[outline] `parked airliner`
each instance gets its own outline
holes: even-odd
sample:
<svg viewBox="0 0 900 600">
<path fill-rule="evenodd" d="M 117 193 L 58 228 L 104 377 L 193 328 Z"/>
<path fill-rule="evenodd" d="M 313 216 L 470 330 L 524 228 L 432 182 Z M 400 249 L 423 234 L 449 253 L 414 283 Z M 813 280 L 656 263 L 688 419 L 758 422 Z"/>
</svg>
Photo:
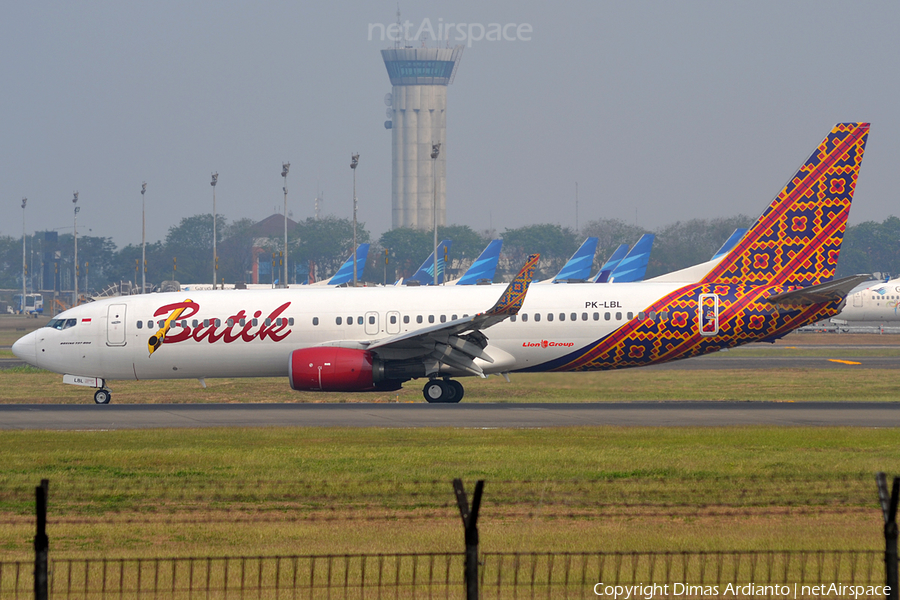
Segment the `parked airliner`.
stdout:
<svg viewBox="0 0 900 600">
<path fill-rule="evenodd" d="M 848 296 L 846 304 L 837 316 L 831 319 L 832 322 L 841 324 L 849 322 L 864 321 L 886 322 L 900 321 L 900 315 L 897 310 L 900 306 L 900 281 L 879 281 L 858 291 L 854 290 Z"/>
<path fill-rule="evenodd" d="M 428 402 L 459 402 L 465 392 L 456 377 L 535 371 L 583 371 L 636 367 L 692 357 L 752 342 L 774 340 L 797 328 L 838 314 L 848 292 L 869 275 L 832 280 L 870 126 L 866 123 L 837 124 L 733 249 L 702 273 L 696 268 L 643 282 L 587 285 L 530 285 L 539 257 L 533 255 L 500 296 L 496 286 L 444 286 L 353 288 L 323 288 L 181 292 L 105 299 L 70 309 L 15 343 L 13 353 L 32 365 L 64 374 L 63 381 L 97 388 L 95 402 L 102 404 L 110 401 L 109 380 L 187 378 L 285 376 L 293 389 L 331 391 L 395 390 L 410 379 L 425 378 L 423 395 Z"/>
</svg>

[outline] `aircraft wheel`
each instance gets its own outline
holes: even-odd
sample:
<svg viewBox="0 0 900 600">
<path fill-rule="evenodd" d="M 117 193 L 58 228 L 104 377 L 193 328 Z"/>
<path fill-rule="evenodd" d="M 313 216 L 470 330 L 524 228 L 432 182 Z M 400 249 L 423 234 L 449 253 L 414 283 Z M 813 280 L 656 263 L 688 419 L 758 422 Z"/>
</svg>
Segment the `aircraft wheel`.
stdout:
<svg viewBox="0 0 900 600">
<path fill-rule="evenodd" d="M 452 397 L 456 395 L 454 390 L 444 380 L 429 380 L 425 385 L 423 389 L 423 395 L 426 401 L 430 403 L 442 403 L 453 402 Z"/>
<path fill-rule="evenodd" d="M 449 402 L 458 403 L 461 401 L 464 396 L 464 388 L 461 383 L 455 380 L 448 380 L 446 383 L 453 389 L 455 393 L 453 397 Z"/>
<path fill-rule="evenodd" d="M 94 400 L 96 404 L 103 405 L 109 404 L 111 400 L 111 391 L 104 389 L 98 389 L 94 395 Z"/>
</svg>

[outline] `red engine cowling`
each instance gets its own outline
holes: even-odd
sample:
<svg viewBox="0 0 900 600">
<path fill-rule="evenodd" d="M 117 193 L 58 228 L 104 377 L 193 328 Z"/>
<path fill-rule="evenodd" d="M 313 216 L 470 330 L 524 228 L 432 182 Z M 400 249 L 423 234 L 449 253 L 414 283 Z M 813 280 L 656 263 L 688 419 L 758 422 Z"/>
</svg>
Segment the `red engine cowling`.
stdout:
<svg viewBox="0 0 900 600">
<path fill-rule="evenodd" d="M 289 378 L 292 389 L 298 391 L 365 391 L 374 389 L 374 359 L 371 352 L 362 350 L 336 347 L 316 347 L 292 351 L 289 363 Z"/>
</svg>

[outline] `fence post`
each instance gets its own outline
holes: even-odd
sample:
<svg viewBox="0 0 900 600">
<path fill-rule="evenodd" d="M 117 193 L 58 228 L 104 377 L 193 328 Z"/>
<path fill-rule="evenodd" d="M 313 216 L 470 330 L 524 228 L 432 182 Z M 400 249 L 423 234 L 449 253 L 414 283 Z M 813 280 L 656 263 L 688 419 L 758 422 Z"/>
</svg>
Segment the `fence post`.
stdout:
<svg viewBox="0 0 900 600">
<path fill-rule="evenodd" d="M 900 477 L 894 477 L 891 493 L 888 492 L 885 472 L 878 472 L 876 478 L 880 501 L 883 513 L 884 523 L 885 551 L 884 557 L 886 578 L 885 583 L 890 588 L 885 600 L 898 600 L 898 528 L 896 520 L 897 509 L 900 498 Z"/>
<path fill-rule="evenodd" d="M 478 516 L 484 484 L 484 480 L 477 480 L 471 506 L 470 508 L 461 479 L 454 479 L 453 485 L 465 531 L 466 556 L 465 561 L 465 584 L 467 600 L 478 600 L 479 596 L 478 583 L 478 549 L 479 539 L 477 525 Z"/>
<path fill-rule="evenodd" d="M 35 600 L 48 600 L 48 556 L 49 540 L 46 534 L 46 514 L 49 485 L 49 479 L 42 479 L 40 485 L 36 487 L 36 514 L 37 520 L 36 535 L 34 539 L 35 557 L 34 580 L 34 593 Z"/>
</svg>

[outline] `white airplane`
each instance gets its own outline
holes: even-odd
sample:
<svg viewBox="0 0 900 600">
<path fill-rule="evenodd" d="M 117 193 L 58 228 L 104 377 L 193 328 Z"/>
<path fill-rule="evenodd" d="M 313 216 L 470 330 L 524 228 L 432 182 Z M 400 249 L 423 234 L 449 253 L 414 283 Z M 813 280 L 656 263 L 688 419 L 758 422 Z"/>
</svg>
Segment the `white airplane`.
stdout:
<svg viewBox="0 0 900 600">
<path fill-rule="evenodd" d="M 876 321 L 881 322 L 900 321 L 900 315 L 897 310 L 900 306 L 900 282 L 879 281 L 860 290 L 854 290 L 848 295 L 846 304 L 837 316 L 831 319 L 832 322 L 842 324 L 853 321 Z"/>
<path fill-rule="evenodd" d="M 14 343 L 13 352 L 29 364 L 63 374 L 63 382 L 98 388 L 93 399 L 101 405 L 111 401 L 108 380 L 231 377 L 287 377 L 293 390 L 350 391 L 396 390 L 409 379 L 426 378 L 423 394 L 428 402 L 459 402 L 465 391 L 455 378 L 515 372 L 603 370 L 642 366 L 701 355 L 752 342 L 774 340 L 797 328 L 838 314 L 848 292 L 869 275 L 832 280 L 869 129 L 867 123 L 845 123 L 836 125 L 732 251 L 698 274 L 696 268 L 653 281 L 579 286 L 530 285 L 538 257 L 533 255 L 499 298 L 494 286 L 445 286 L 250 290 L 163 293 L 101 300 L 71 309 Z"/>
</svg>

